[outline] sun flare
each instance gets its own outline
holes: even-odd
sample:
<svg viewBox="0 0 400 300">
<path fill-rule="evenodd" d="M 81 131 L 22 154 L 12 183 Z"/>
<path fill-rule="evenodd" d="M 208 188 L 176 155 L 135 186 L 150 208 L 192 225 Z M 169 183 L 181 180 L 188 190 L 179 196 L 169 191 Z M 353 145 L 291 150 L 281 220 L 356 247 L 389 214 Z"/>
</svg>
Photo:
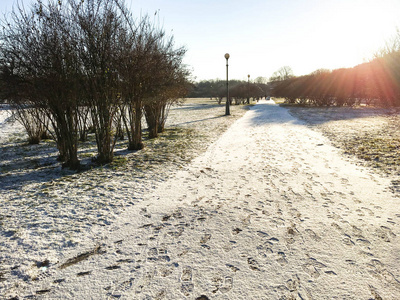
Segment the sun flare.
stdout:
<svg viewBox="0 0 400 300">
<path fill-rule="evenodd" d="M 326 28 L 322 27 L 328 32 L 328 36 L 331 37 L 333 42 L 331 46 L 335 51 L 336 55 L 331 58 L 337 61 L 337 64 L 345 64 L 351 60 L 360 63 L 364 60 L 368 60 L 378 51 L 384 47 L 386 43 L 390 43 L 390 39 L 396 34 L 396 24 L 391 20 L 395 19 L 392 16 L 395 12 L 388 7 L 388 2 L 383 1 L 380 3 L 368 1 L 362 2 L 354 1 L 350 1 L 343 7 L 338 7 L 336 11 L 333 11 Z"/>
<path fill-rule="evenodd" d="M 296 76 L 305 75 L 320 69 L 329 69 L 350 68 L 368 61 L 395 38 L 400 25 L 400 21 L 396 14 L 399 10 L 394 8 L 399 6 L 399 1 L 395 2 L 391 0 L 374 1 L 370 0 L 361 1 L 355 0 L 346 0 L 328 1 L 323 0 L 316 2 L 304 9 L 301 14 L 293 15 L 296 26 L 291 26 L 289 30 L 285 30 L 283 34 L 275 36 L 274 47 L 268 49 L 272 56 L 278 58 L 275 66 L 276 70 L 283 65 L 278 63 L 280 58 L 285 64 L 291 66 Z M 268 60 L 269 65 L 275 61 Z"/>
</svg>

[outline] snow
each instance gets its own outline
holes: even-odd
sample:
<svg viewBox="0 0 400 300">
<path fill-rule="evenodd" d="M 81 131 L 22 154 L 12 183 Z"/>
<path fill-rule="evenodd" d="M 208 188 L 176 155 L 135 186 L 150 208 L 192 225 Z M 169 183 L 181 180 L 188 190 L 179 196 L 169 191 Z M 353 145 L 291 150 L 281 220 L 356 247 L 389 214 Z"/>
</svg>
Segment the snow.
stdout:
<svg viewBox="0 0 400 300">
<path fill-rule="evenodd" d="M 17 122 L 15 120 L 12 114 L 12 111 L 9 106 L 4 104 L 2 106 L 0 103 L 0 133 L 1 131 L 0 138 L 0 143 L 2 144 L 8 141 L 7 139 L 11 139 L 14 135 L 14 137 L 18 135 L 18 133 L 22 128 L 22 126 Z"/>
<path fill-rule="evenodd" d="M 33 220 L 21 224 L 42 227 L 38 232 L 23 228 L 1 232 L 0 241 L 1 264 L 0 269 L 0 292 L 7 297 L 34 297 L 48 299 L 195 299 L 203 295 L 209 299 L 381 299 L 397 299 L 400 292 L 399 200 L 389 190 L 390 180 L 343 157 L 320 132 L 312 130 L 272 101 L 261 101 L 236 122 L 204 153 L 170 177 L 154 186 L 147 186 L 147 191 L 137 199 L 129 187 L 136 184 L 124 175 L 102 173 L 104 180 L 91 183 L 90 188 L 81 187 L 82 193 L 69 195 L 67 191 L 80 182 L 63 180 L 64 188 L 51 189 L 53 182 L 47 182 L 49 198 L 37 196 L 37 201 L 46 201 L 58 208 L 53 211 L 39 210 L 31 217 L 54 222 L 35 224 Z M 97 201 L 102 202 L 98 217 L 77 224 L 78 235 L 69 240 L 61 235 L 62 221 L 70 218 L 70 214 L 78 215 L 82 220 L 93 215 Z M 132 199 L 133 205 L 113 208 L 113 203 L 121 203 L 115 198 Z M 9 206 L 13 210 L 20 209 L 23 215 L 24 205 L 35 205 L 35 201 L 24 198 L 19 207 Z M 66 212 L 58 218 L 41 218 L 48 213 L 61 212 L 64 204 Z M 14 222 L 4 216 L 0 222 Z M 36 186 L 22 185 L 26 191 Z M 41 233 L 51 240 L 43 241 Z M 14 218 L 18 212 L 9 212 Z"/>
</svg>

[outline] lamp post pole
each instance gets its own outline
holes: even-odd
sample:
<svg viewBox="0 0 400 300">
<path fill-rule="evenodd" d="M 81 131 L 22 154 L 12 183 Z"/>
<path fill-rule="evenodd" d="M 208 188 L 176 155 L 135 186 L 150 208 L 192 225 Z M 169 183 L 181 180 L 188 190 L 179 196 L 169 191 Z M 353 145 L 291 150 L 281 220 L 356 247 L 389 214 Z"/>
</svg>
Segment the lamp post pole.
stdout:
<svg viewBox="0 0 400 300">
<path fill-rule="evenodd" d="M 247 104 L 250 104 L 250 100 L 249 89 L 249 82 L 250 74 L 248 74 L 248 79 L 247 94 Z"/>
<path fill-rule="evenodd" d="M 228 60 L 230 56 L 229 53 L 227 53 L 225 54 L 226 62 L 226 85 L 227 91 L 226 108 L 225 115 L 230 115 L 230 108 L 229 93 L 229 89 L 228 72 Z"/>
</svg>

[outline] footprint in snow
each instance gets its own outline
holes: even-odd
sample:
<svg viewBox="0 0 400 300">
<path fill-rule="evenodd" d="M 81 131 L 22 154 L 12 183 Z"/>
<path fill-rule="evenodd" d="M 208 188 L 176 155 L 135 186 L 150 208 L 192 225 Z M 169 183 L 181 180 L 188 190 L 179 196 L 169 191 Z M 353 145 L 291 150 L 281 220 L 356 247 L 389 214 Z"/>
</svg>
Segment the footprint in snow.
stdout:
<svg viewBox="0 0 400 300">
<path fill-rule="evenodd" d="M 185 267 L 182 269 L 181 278 L 182 283 L 181 286 L 181 292 L 186 296 L 188 296 L 193 292 L 194 286 L 192 282 L 192 269 L 189 267 Z"/>
<path fill-rule="evenodd" d="M 320 241 L 321 239 L 314 231 L 310 229 L 307 229 L 305 230 L 312 240 L 313 239 L 315 241 Z"/>
<path fill-rule="evenodd" d="M 236 228 L 232 230 L 232 233 L 235 235 L 239 234 L 242 230 L 243 229 L 238 228 Z"/>
<path fill-rule="evenodd" d="M 207 296 L 203 295 L 200 296 L 195 299 L 198 300 L 209 300 L 209 298 Z"/>
<path fill-rule="evenodd" d="M 185 282 L 192 281 L 192 270 L 191 268 L 187 266 L 182 269 L 181 277 L 181 281 Z"/>
<path fill-rule="evenodd" d="M 224 283 L 222 287 L 219 290 L 223 293 L 225 293 L 229 291 L 233 288 L 233 278 L 229 276 L 226 276 L 224 279 Z"/>
<path fill-rule="evenodd" d="M 205 234 L 201 237 L 200 242 L 201 244 L 205 244 L 206 243 L 210 240 L 211 236 L 211 234 Z"/>
<path fill-rule="evenodd" d="M 297 291 L 300 285 L 300 280 L 296 273 L 291 279 L 290 279 L 286 281 L 286 287 L 292 292 Z"/>
<path fill-rule="evenodd" d="M 369 285 L 369 288 L 371 293 L 375 300 L 381 300 L 383 299 L 379 294 L 376 289 L 377 288 L 375 288 L 371 285 Z"/>
<path fill-rule="evenodd" d="M 284 252 L 278 252 L 278 257 L 276 261 L 282 265 L 285 265 L 289 262 L 286 260 L 286 256 Z"/>
<path fill-rule="evenodd" d="M 371 242 L 366 239 L 360 238 L 355 241 L 362 246 L 363 246 L 367 247 L 371 245 Z"/>
<path fill-rule="evenodd" d="M 259 265 L 257 261 L 254 259 L 250 257 L 250 258 L 247 259 L 250 269 L 253 270 L 260 271 Z"/>
<path fill-rule="evenodd" d="M 236 272 L 240 270 L 239 268 L 235 267 L 235 266 L 230 264 L 226 264 L 226 268 L 227 266 L 231 271 Z"/>
<path fill-rule="evenodd" d="M 319 277 L 320 275 L 319 271 L 311 264 L 307 264 L 309 263 L 302 265 L 303 270 L 311 277 L 315 279 Z"/>
<path fill-rule="evenodd" d="M 117 285 L 113 292 L 109 294 L 111 296 L 119 294 L 118 295 L 122 292 L 122 293 L 132 288 L 133 282 L 134 282 L 134 278 L 130 278 L 127 280 L 123 281 Z"/>
<path fill-rule="evenodd" d="M 377 236 L 387 242 L 388 242 L 392 241 L 390 239 L 392 236 L 392 238 L 396 237 L 396 234 L 393 233 L 391 229 L 385 226 L 379 226 L 381 227 L 376 230 Z"/>
<path fill-rule="evenodd" d="M 353 246 L 356 244 L 351 240 L 350 236 L 349 236 L 345 234 L 345 236 L 342 240 L 343 244 L 347 245 L 348 246 Z"/>
</svg>

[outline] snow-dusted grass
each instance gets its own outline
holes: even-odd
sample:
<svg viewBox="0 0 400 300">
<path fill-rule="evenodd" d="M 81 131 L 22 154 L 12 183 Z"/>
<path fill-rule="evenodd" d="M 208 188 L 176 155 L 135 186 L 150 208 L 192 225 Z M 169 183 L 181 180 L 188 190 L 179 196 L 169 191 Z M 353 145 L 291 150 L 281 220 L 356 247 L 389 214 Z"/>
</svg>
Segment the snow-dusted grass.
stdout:
<svg viewBox="0 0 400 300">
<path fill-rule="evenodd" d="M 390 177 L 392 181 L 391 189 L 395 192 L 400 195 L 400 116 L 397 108 L 346 107 L 299 107 L 293 106 L 288 109 L 293 115 L 305 121 L 312 127 L 320 131 L 331 140 L 334 145 L 342 150 L 346 156 L 358 159 L 357 164 L 374 168 L 378 172 Z"/>
</svg>

